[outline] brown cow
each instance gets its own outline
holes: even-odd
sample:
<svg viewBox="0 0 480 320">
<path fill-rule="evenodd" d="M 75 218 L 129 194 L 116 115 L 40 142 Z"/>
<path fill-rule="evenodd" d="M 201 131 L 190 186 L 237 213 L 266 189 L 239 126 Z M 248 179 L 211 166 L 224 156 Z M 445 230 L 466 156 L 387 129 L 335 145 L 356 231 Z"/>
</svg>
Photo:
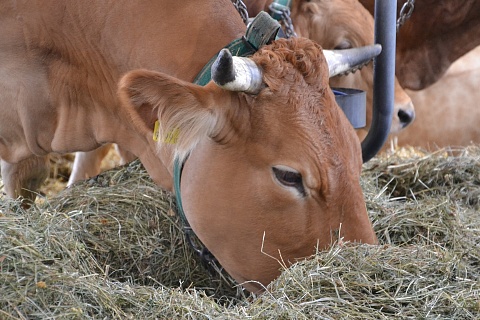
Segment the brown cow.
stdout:
<svg viewBox="0 0 480 320">
<path fill-rule="evenodd" d="M 338 0 L 334 1 L 318 0 L 313 1 L 293 0 L 292 17 L 298 35 L 312 39 L 326 49 L 344 49 L 369 45 L 374 43 L 374 26 L 373 16 L 356 0 Z M 366 91 L 367 101 L 367 127 L 356 130 L 359 137 L 362 141 L 370 128 L 372 116 L 373 94 L 373 63 L 361 69 L 361 70 L 347 76 L 338 76 L 330 79 L 330 85 L 335 87 L 354 88 Z M 102 158 L 110 151 L 110 146 L 104 146 L 97 150 L 84 153 L 77 153 L 68 183 L 70 185 L 77 181 L 91 177 L 100 173 Z M 398 133 L 413 121 L 415 114 L 413 105 L 410 98 L 395 80 L 395 95 L 394 116 L 392 120 L 391 133 Z M 245 4 L 249 10 L 249 15 L 256 15 L 262 10 L 268 10 L 268 6 L 273 1 L 244 0 Z M 121 164 L 126 163 L 134 159 L 132 155 L 116 149 L 121 152 Z"/>
<path fill-rule="evenodd" d="M 433 85 L 423 90 L 408 92 L 417 107 L 417 120 L 408 128 L 393 138 L 398 146 L 410 146 L 421 147 L 431 151 L 441 147 L 463 147 L 472 143 L 480 144 L 480 109 L 479 105 L 480 97 L 479 85 L 480 81 L 480 47 L 478 47 L 454 62 L 444 76 Z"/>
<path fill-rule="evenodd" d="M 397 37 L 396 64 L 396 75 L 402 87 L 414 90 L 424 89 L 439 80 L 453 62 L 480 44 L 480 0 L 416 0 L 412 15 L 399 30 Z M 370 12 L 374 12 L 374 0 L 359 0 Z M 398 13 L 406 1 L 398 1 Z"/>
<path fill-rule="evenodd" d="M 183 168 L 181 190 L 186 215 L 193 230 L 229 273 L 248 290 L 257 292 L 279 275 L 279 259 L 288 265 L 330 245 L 335 239 L 375 243 L 376 237 L 369 221 L 359 180 L 362 164 L 361 148 L 355 132 L 339 107 L 328 85 L 329 69 L 320 46 L 307 39 L 278 40 L 262 48 L 250 58 L 233 58 L 223 50 L 213 71 L 216 81 L 200 87 L 191 83 L 197 73 L 222 47 L 244 35 L 246 27 L 229 0 L 204 0 L 200 7 L 197 0 L 101 1 L 93 3 L 70 0 L 32 0 L 26 1 L 1 1 L 0 6 L 0 95 L 2 117 L 0 121 L 0 157 L 5 188 L 10 197 L 20 194 L 25 186 L 35 188 L 45 172 L 45 160 L 50 152 L 61 153 L 92 150 L 105 143 L 115 143 L 139 157 L 150 175 L 161 187 L 171 191 L 173 154 L 186 161 Z M 152 141 L 154 123 L 158 118 L 164 133 L 179 132 L 178 140 L 173 144 Z M 115 95 L 120 78 L 120 95 Z"/>
<path fill-rule="evenodd" d="M 329 1 L 323 0 L 305 1 L 293 0 L 292 17 L 297 34 L 311 39 L 317 42 L 325 49 L 344 49 L 363 46 L 374 43 L 374 23 L 373 16 L 356 0 L 343 0 Z M 367 126 L 363 129 L 357 130 L 360 140 L 364 138 L 370 128 L 372 116 L 373 94 L 373 63 L 348 76 L 338 76 L 330 79 L 330 86 L 335 87 L 356 88 L 367 92 Z M 395 79 L 395 93 L 394 116 L 392 120 L 390 133 L 398 133 L 412 122 L 415 116 L 415 112 L 411 99 Z"/>
</svg>

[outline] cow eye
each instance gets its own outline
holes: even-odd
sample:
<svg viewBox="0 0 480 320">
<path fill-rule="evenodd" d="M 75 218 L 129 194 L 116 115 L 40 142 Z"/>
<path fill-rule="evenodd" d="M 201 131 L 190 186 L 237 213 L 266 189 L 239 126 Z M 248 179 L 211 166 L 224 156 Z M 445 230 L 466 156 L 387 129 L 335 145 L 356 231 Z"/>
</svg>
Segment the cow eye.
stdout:
<svg viewBox="0 0 480 320">
<path fill-rule="evenodd" d="M 276 179 L 283 185 L 287 187 L 293 187 L 304 196 L 306 194 L 304 189 L 302 175 L 297 171 L 293 169 L 282 166 L 276 166 L 272 168 Z"/>
<path fill-rule="evenodd" d="M 340 50 L 349 49 L 353 47 L 350 41 L 346 40 L 342 40 L 339 44 L 336 45 L 334 49 L 336 50 Z"/>
</svg>

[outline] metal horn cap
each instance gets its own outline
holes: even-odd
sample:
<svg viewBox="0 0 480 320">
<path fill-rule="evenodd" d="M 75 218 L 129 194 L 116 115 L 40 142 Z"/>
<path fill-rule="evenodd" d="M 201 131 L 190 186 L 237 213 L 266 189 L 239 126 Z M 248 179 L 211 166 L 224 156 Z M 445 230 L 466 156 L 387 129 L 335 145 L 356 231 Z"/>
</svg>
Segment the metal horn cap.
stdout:
<svg viewBox="0 0 480 320">
<path fill-rule="evenodd" d="M 211 70 L 212 80 L 220 87 L 227 90 L 244 92 L 254 94 L 258 94 L 263 87 L 262 72 L 260 68 L 249 58 L 239 57 L 233 56 L 228 49 L 222 49 L 214 63 L 212 65 Z"/>
<path fill-rule="evenodd" d="M 339 50 L 323 50 L 323 53 L 327 61 L 329 68 L 329 76 L 332 77 L 350 71 L 366 64 L 371 60 L 380 54 L 382 50 L 382 46 L 378 44 L 373 45 L 349 49 Z"/>
</svg>

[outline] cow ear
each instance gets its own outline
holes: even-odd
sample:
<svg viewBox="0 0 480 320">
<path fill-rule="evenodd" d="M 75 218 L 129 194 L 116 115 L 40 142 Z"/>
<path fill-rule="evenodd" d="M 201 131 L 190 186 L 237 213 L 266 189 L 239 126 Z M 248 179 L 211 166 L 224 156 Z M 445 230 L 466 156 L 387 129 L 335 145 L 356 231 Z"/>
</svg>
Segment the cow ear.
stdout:
<svg viewBox="0 0 480 320">
<path fill-rule="evenodd" d="M 162 73 L 146 70 L 136 70 L 126 74 L 121 80 L 119 86 L 119 96 L 123 104 L 133 106 L 136 112 L 152 132 L 152 137 L 155 121 L 159 120 L 158 142 L 172 144 L 177 155 L 182 158 L 191 151 L 201 139 L 212 134 L 217 122 L 216 103 L 214 91 L 220 91 L 214 85 L 200 86 L 184 81 Z"/>
<path fill-rule="evenodd" d="M 130 110 L 139 115 L 139 117 L 149 129 L 153 130 L 156 121 L 158 117 L 157 112 L 158 108 L 154 105 L 149 97 L 155 95 L 157 91 L 153 86 L 149 85 L 149 81 L 147 79 L 149 75 L 149 71 L 145 70 L 136 70 L 129 73 L 122 77 L 119 83 L 119 89 L 118 93 L 122 105 L 128 106 Z"/>
</svg>

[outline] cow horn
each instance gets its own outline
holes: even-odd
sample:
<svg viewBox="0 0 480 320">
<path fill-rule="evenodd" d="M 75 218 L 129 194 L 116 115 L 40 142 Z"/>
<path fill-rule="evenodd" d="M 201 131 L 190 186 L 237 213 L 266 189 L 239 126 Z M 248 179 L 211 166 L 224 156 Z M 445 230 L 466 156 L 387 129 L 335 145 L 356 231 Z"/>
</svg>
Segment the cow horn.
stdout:
<svg viewBox="0 0 480 320">
<path fill-rule="evenodd" d="M 372 59 L 379 55 L 382 49 L 380 44 L 373 45 L 349 49 L 339 50 L 323 50 L 324 55 L 327 61 L 329 68 L 329 76 L 332 77 L 346 72 L 359 66 L 368 63 Z"/>
<path fill-rule="evenodd" d="M 254 94 L 259 93 L 262 88 L 263 81 L 262 78 L 262 70 L 250 59 L 242 57 L 233 56 L 228 49 L 222 49 L 211 68 L 212 80 L 220 87 L 232 91 L 239 91 Z"/>
</svg>

